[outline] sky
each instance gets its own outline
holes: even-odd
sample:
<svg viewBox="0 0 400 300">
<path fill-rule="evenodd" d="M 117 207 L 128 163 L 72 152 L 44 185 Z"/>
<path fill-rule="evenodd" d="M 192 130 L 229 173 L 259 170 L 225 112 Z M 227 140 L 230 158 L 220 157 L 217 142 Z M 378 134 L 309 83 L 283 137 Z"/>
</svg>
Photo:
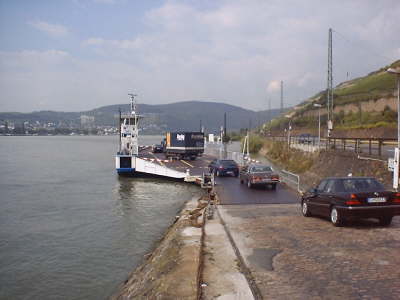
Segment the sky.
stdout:
<svg viewBox="0 0 400 300">
<path fill-rule="evenodd" d="M 254 110 L 266 110 L 270 100 L 272 108 L 280 108 L 280 81 L 284 82 L 284 106 L 293 106 L 327 87 L 328 29 L 333 28 L 333 68 L 334 86 L 345 80 L 365 75 L 400 58 L 400 0 L 338 0 L 332 1 L 310 0 L 197 0 L 168 1 L 154 0 L 0 0 L 0 111 L 13 111 L 26 112 L 43 110 L 76 111 L 88 110 L 102 106 L 129 102 L 128 93 L 138 94 L 138 103 L 161 104 L 193 100 L 222 102 Z"/>
</svg>

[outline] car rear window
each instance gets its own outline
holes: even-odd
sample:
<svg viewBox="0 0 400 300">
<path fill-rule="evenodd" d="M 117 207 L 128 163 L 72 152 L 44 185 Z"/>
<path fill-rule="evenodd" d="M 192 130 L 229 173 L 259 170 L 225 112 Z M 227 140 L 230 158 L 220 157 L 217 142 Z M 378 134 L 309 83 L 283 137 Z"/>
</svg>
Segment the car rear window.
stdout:
<svg viewBox="0 0 400 300">
<path fill-rule="evenodd" d="M 221 160 L 220 163 L 225 166 L 235 166 L 237 165 L 235 161 L 231 160 Z"/>
<path fill-rule="evenodd" d="M 270 172 L 272 171 L 271 167 L 267 166 L 256 166 L 252 168 L 252 172 L 256 173 L 263 172 Z"/>
<path fill-rule="evenodd" d="M 340 184 L 335 185 L 335 190 L 351 193 L 354 192 L 361 192 L 380 191 L 384 190 L 384 189 L 383 185 L 376 180 L 372 178 L 366 178 L 358 179 L 360 178 L 356 178 L 352 179 L 342 179 Z"/>
</svg>

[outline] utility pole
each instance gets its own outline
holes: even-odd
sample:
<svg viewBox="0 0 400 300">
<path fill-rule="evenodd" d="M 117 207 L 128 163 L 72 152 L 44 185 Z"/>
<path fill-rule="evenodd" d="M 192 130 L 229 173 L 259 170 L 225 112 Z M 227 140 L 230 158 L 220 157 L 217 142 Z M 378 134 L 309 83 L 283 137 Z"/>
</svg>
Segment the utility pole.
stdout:
<svg viewBox="0 0 400 300">
<path fill-rule="evenodd" d="M 333 130 L 333 80 L 332 53 L 332 30 L 333 29 L 329 28 L 328 47 L 328 61 L 327 82 L 327 104 L 328 122 L 327 127 L 328 125 L 328 137 L 332 136 L 331 135 L 331 131 Z"/>
<path fill-rule="evenodd" d="M 271 100 L 272 99 L 268 98 L 268 108 L 267 119 L 267 123 L 272 119 L 271 108 Z"/>
<path fill-rule="evenodd" d="M 225 144 L 226 139 L 227 129 L 227 120 L 226 111 L 224 114 L 224 130 L 223 141 Z"/>
<path fill-rule="evenodd" d="M 283 81 L 281 81 L 280 96 L 280 113 L 283 113 L 284 104 L 283 103 Z"/>
</svg>

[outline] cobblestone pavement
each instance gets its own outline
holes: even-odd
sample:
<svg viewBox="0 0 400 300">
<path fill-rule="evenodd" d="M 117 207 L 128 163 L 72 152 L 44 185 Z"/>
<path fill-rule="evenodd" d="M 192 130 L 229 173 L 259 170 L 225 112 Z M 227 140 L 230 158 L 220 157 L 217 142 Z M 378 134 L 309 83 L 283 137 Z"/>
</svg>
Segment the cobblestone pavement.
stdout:
<svg viewBox="0 0 400 300">
<path fill-rule="evenodd" d="M 372 220 L 352 222 L 345 227 L 334 227 L 328 220 L 320 218 L 306 218 L 301 216 L 299 205 L 290 204 L 276 205 L 222 205 L 218 209 L 256 283 L 264 299 L 400 299 L 400 217 L 394 217 L 391 227 L 382 227 Z"/>
</svg>

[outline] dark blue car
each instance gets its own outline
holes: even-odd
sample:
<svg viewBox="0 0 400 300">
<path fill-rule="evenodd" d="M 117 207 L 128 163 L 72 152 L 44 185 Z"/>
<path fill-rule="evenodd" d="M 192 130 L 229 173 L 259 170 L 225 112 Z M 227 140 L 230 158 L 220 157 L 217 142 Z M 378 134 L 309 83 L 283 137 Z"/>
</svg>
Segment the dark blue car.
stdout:
<svg viewBox="0 0 400 300">
<path fill-rule="evenodd" d="M 215 159 L 208 165 L 210 173 L 214 173 L 217 177 L 222 176 L 231 175 L 237 177 L 238 177 L 239 173 L 239 167 L 237 163 L 233 160 L 219 159 Z"/>
</svg>

